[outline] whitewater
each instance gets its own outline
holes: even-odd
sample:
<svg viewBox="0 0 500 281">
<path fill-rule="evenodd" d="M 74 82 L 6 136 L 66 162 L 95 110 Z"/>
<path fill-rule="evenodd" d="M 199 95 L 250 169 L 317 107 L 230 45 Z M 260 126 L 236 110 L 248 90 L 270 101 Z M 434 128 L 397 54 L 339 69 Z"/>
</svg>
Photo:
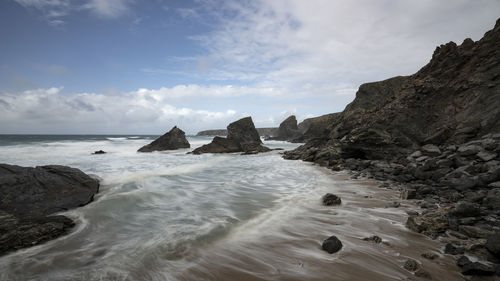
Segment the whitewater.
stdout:
<svg viewBox="0 0 500 281">
<path fill-rule="evenodd" d="M 388 203 L 400 200 L 396 190 L 381 189 L 376 181 L 364 178 L 355 180 L 346 172 L 334 172 L 310 163 L 282 159 L 280 150 L 255 155 L 225 154 L 192 155 L 186 153 L 211 141 L 210 137 L 187 136 L 192 148 L 166 152 L 138 153 L 137 149 L 152 141 L 157 136 L 29 136 L 1 135 L 0 140 L 0 162 L 24 166 L 36 166 L 54 164 L 71 166 L 98 177 L 101 183 L 100 190 L 91 204 L 62 213 L 76 221 L 76 227 L 66 236 L 0 257 L 0 280 L 402 280 L 413 275 L 401 267 L 407 258 L 418 258 L 422 252 L 434 252 L 441 256 L 439 243 L 405 229 L 406 210 L 414 207 L 403 201 L 400 208 L 387 208 Z M 443 256 L 438 263 L 426 261 L 424 266 L 438 280 L 460 280 L 452 259 Z M 341 252 L 331 255 L 321 250 L 321 242 L 332 234 L 338 236 L 344 245 Z M 337 207 L 322 207 L 320 199 L 327 191 L 342 197 L 342 205 Z M 271 148 L 293 149 L 299 145 L 277 141 L 268 141 L 263 144 Z M 377 244 L 361 240 L 372 235 L 379 235 L 385 243 Z M 102 149 L 108 153 L 94 156 L 90 153 Z"/>
</svg>

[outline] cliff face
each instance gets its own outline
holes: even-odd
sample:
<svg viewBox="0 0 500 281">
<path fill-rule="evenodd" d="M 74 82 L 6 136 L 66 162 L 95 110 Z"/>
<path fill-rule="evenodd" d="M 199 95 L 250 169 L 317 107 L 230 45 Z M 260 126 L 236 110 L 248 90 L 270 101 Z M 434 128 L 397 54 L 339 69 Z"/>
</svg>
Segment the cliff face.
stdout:
<svg viewBox="0 0 500 281">
<path fill-rule="evenodd" d="M 334 118 L 330 119 L 328 125 L 321 135 L 316 137 L 294 151 L 287 153 L 286 158 L 295 159 L 305 159 L 319 162 L 339 158 L 383 159 L 392 160 L 405 156 L 424 144 L 458 144 L 478 138 L 488 133 L 500 132 L 500 19 L 492 30 L 487 32 L 482 39 L 476 42 L 468 38 L 459 46 L 452 42 L 437 47 L 429 63 L 413 75 L 405 77 L 396 77 L 383 81 L 365 84 L 360 87 L 353 102 Z"/>
</svg>

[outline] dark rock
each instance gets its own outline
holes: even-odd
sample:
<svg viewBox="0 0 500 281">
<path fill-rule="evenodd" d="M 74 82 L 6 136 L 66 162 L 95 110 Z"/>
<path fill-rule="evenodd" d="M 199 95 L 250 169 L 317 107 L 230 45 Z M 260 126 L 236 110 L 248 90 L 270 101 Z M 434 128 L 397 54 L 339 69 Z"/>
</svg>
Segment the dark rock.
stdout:
<svg viewBox="0 0 500 281">
<path fill-rule="evenodd" d="M 492 234 L 492 232 L 481 228 L 479 227 L 467 225 L 460 225 L 458 228 L 460 232 L 469 237 L 474 238 L 485 238 Z"/>
<path fill-rule="evenodd" d="M 460 256 L 462 257 L 458 258 L 456 262 L 457 266 L 461 267 L 465 267 L 464 266 L 469 264 L 472 263 L 469 258 L 465 256 Z"/>
<path fill-rule="evenodd" d="M 99 151 L 96 151 L 92 154 L 105 154 L 106 152 L 102 150 L 97 150 Z"/>
<path fill-rule="evenodd" d="M 327 206 L 340 205 L 341 203 L 341 198 L 336 195 L 329 193 L 327 193 L 322 197 L 322 201 L 323 205 Z"/>
<path fill-rule="evenodd" d="M 185 136 L 185 132 L 175 126 L 171 130 L 162 136 L 155 140 L 149 144 L 142 147 L 137 152 L 150 152 L 157 151 L 174 150 L 184 148 L 190 148 L 190 145 Z"/>
<path fill-rule="evenodd" d="M 466 202 L 462 202 L 458 204 L 454 210 L 450 211 L 450 215 L 456 216 L 459 217 L 473 217 L 478 215 L 481 213 L 480 208 L 481 207 L 477 204 Z"/>
<path fill-rule="evenodd" d="M 229 124 L 227 128 L 228 134 L 227 138 L 218 137 L 214 137 L 211 143 L 202 146 L 193 150 L 192 154 L 213 153 L 221 153 L 244 152 L 244 154 L 252 154 L 270 151 L 270 149 L 261 145 L 262 142 L 250 116 Z"/>
<path fill-rule="evenodd" d="M 405 200 L 414 199 L 416 198 L 416 194 L 417 194 L 415 189 L 404 189 L 401 193 L 401 198 Z"/>
<path fill-rule="evenodd" d="M 381 238 L 378 236 L 375 235 L 370 237 L 364 238 L 362 239 L 365 241 L 371 241 L 377 244 L 378 244 L 382 242 L 382 238 Z"/>
<path fill-rule="evenodd" d="M 500 258 L 500 232 L 497 232 L 489 236 L 485 245 L 485 246 L 491 253 Z"/>
<path fill-rule="evenodd" d="M 65 234 L 74 224 L 70 219 L 63 216 L 47 216 L 54 213 L 82 206 L 91 202 L 99 187 L 99 182 L 77 169 L 64 166 L 53 165 L 30 168 L 4 164 L 0 164 L 0 212 L 0 256 L 10 251 L 38 244 Z"/>
<path fill-rule="evenodd" d="M 300 137 L 302 135 L 298 128 L 297 123 L 296 117 L 293 115 L 291 115 L 282 122 L 279 126 L 278 133 L 276 137 L 270 138 L 276 140 L 290 141 Z"/>
<path fill-rule="evenodd" d="M 323 241 L 322 245 L 322 249 L 329 253 L 330 254 L 338 252 L 342 247 L 343 246 L 340 240 L 335 236 L 332 236 Z"/>
<path fill-rule="evenodd" d="M 432 278 L 429 272 L 426 271 L 422 269 L 418 269 L 415 273 L 415 276 L 425 279 L 433 280 L 432 279 Z"/>
<path fill-rule="evenodd" d="M 480 275 L 487 276 L 494 275 L 496 271 L 494 267 L 480 262 L 473 262 L 463 266 L 462 270 L 462 274 L 465 275 Z"/>
<path fill-rule="evenodd" d="M 445 251 L 444 249 L 445 254 L 455 255 L 464 254 L 465 252 L 465 248 L 461 246 L 451 243 L 447 243 L 445 246 Z"/>
<path fill-rule="evenodd" d="M 418 262 L 412 259 L 408 259 L 403 266 L 406 270 L 413 272 L 420 268 Z"/>
<path fill-rule="evenodd" d="M 441 151 L 438 146 L 432 144 L 428 144 L 421 147 L 422 152 L 426 155 L 432 156 L 436 156 L 441 154 Z"/>
<path fill-rule="evenodd" d="M 426 252 L 428 253 L 424 253 L 420 255 L 426 259 L 433 260 L 439 257 L 437 254 L 430 252 Z"/>
</svg>

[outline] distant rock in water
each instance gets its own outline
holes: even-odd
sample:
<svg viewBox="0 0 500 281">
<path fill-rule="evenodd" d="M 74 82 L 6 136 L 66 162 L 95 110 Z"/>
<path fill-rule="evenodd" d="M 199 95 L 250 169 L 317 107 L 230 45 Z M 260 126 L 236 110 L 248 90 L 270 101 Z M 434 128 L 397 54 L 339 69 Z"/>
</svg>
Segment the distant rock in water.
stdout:
<svg viewBox="0 0 500 281">
<path fill-rule="evenodd" d="M 162 136 L 155 140 L 149 144 L 142 147 L 137 152 L 148 152 L 170 150 L 174 150 L 184 148 L 190 148 L 190 145 L 185 136 L 185 132 L 175 126 L 171 130 Z"/>
<path fill-rule="evenodd" d="M 34 168 L 4 164 L 0 164 L 0 233 L 0 255 L 15 250 L 35 245 L 60 236 L 68 232 L 74 224 L 72 220 L 63 216 L 47 216 L 57 212 L 64 211 L 88 204 L 92 201 L 99 188 L 99 181 L 77 169 L 58 165 L 41 166 Z"/>
<path fill-rule="evenodd" d="M 215 137 L 212 142 L 196 149 L 192 152 L 193 154 L 210 153 L 220 153 L 243 152 L 246 154 L 250 154 L 270 151 L 268 147 L 263 146 L 259 134 L 255 128 L 251 117 L 246 117 L 229 124 L 227 128 L 228 134 L 227 138 Z"/>
<path fill-rule="evenodd" d="M 273 140 L 290 141 L 300 137 L 302 135 L 298 128 L 297 123 L 297 121 L 295 115 L 291 115 L 282 122 L 279 126 L 277 136 L 269 138 Z"/>
<path fill-rule="evenodd" d="M 97 150 L 99 151 L 95 151 L 94 153 L 91 154 L 106 154 L 106 152 L 102 150 Z"/>
</svg>

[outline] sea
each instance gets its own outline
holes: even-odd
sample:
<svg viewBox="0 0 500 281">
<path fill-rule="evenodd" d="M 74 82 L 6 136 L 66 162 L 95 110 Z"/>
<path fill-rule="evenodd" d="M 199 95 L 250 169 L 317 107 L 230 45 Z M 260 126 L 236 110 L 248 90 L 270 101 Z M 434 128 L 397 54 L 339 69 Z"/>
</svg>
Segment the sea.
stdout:
<svg viewBox="0 0 500 281">
<path fill-rule="evenodd" d="M 86 206 L 60 213 L 73 219 L 77 224 L 68 235 L 0 257 L 0 280 L 124 280 L 402 280 L 414 278 L 414 274 L 404 269 L 403 264 L 409 258 L 417 259 L 435 280 L 462 280 L 452 259 L 442 254 L 441 244 L 422 235 L 410 231 L 405 227 L 406 211 L 415 208 L 411 202 L 400 201 L 398 190 L 380 188 L 380 182 L 365 177 L 353 178 L 350 172 L 335 172 L 311 163 L 283 159 L 280 150 L 253 155 L 227 154 L 187 154 L 194 149 L 211 141 L 211 137 L 187 136 L 192 148 L 165 152 L 137 153 L 138 149 L 159 136 L 128 135 L 0 135 L 0 162 L 22 166 L 65 165 L 77 168 L 100 179 L 100 189 L 93 202 Z M 322 241 L 333 234 L 344 244 L 340 252 L 331 255 L 321 249 Z M 342 197 L 342 205 L 333 207 L 322 206 L 321 197 L 328 192 Z M 293 149 L 299 145 L 280 141 L 264 141 L 264 145 L 273 148 Z M 425 252 L 439 254 L 438 262 L 425 260 L 420 255 Z M 362 239 L 374 235 L 381 237 L 383 242 L 379 244 Z M 96 150 L 105 150 L 106 154 L 92 155 Z M 395 209 L 394 202 L 402 205 Z"/>
</svg>

